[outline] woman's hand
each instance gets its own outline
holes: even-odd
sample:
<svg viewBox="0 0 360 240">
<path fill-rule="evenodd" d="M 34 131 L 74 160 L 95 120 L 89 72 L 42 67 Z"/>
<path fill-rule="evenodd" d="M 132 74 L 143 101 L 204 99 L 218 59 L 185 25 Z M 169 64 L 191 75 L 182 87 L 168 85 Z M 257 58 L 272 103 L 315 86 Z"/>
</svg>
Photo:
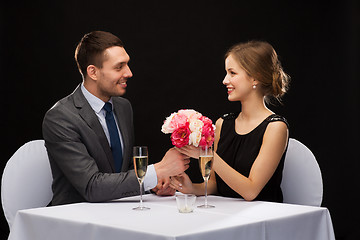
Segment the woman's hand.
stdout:
<svg viewBox="0 0 360 240">
<path fill-rule="evenodd" d="M 196 147 L 192 145 L 187 145 L 185 146 L 180 148 L 176 148 L 178 151 L 184 155 L 185 155 L 192 158 L 198 159 L 200 155 L 200 148 L 198 147 Z"/>
<path fill-rule="evenodd" d="M 183 173 L 176 176 L 172 176 L 171 179 L 170 186 L 174 189 L 185 194 L 189 194 L 194 192 L 193 185 L 193 184 L 189 177 L 186 173 Z"/>
<path fill-rule="evenodd" d="M 151 190 L 157 195 L 166 196 L 171 196 L 175 194 L 175 189 L 173 189 L 170 185 L 171 180 L 170 179 L 168 176 L 167 178 L 161 179 L 158 182 L 157 186 Z"/>
</svg>

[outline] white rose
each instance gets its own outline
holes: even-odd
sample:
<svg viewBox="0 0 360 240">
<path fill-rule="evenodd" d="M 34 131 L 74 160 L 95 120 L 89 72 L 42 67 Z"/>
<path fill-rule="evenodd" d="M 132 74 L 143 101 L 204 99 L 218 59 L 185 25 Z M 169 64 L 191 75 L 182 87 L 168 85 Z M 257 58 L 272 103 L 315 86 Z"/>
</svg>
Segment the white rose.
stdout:
<svg viewBox="0 0 360 240">
<path fill-rule="evenodd" d="M 169 117 L 167 117 L 162 126 L 162 127 L 161 131 L 166 134 L 171 133 L 176 129 L 174 129 L 170 128 L 170 123 L 176 113 L 172 113 Z"/>
<path fill-rule="evenodd" d="M 199 131 L 201 134 L 202 128 L 204 125 L 204 124 L 201 120 L 197 119 L 192 119 L 190 122 L 190 123 L 189 127 L 191 132 Z"/>
<path fill-rule="evenodd" d="M 201 132 L 199 131 L 194 131 L 190 134 L 189 139 L 189 145 L 191 145 L 191 144 L 195 146 L 196 147 L 200 146 L 199 145 L 199 143 L 201 139 Z"/>
</svg>

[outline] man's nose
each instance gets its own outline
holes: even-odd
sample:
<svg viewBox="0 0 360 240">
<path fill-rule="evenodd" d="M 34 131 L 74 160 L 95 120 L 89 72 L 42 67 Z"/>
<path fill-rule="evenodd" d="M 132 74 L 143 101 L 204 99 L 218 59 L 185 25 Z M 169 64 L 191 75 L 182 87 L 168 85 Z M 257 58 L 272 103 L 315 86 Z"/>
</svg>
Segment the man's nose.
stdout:
<svg viewBox="0 0 360 240">
<path fill-rule="evenodd" d="M 127 78 L 131 78 L 133 75 L 131 70 L 129 66 L 127 66 L 127 70 L 125 75 Z"/>
</svg>

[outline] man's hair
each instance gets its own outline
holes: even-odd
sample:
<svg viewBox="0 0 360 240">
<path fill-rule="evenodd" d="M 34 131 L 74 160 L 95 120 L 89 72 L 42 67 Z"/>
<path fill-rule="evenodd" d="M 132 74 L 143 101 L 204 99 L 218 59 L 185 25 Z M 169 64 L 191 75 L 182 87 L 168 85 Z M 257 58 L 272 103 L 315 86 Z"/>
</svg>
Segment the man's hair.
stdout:
<svg viewBox="0 0 360 240">
<path fill-rule="evenodd" d="M 75 52 L 75 58 L 78 68 L 84 79 L 87 74 L 87 68 L 90 64 L 100 68 L 102 67 L 102 63 L 106 60 L 105 58 L 104 51 L 109 48 L 115 46 L 124 47 L 123 43 L 119 38 L 112 34 L 108 32 L 100 31 L 95 31 L 85 34 L 77 46 Z"/>
</svg>

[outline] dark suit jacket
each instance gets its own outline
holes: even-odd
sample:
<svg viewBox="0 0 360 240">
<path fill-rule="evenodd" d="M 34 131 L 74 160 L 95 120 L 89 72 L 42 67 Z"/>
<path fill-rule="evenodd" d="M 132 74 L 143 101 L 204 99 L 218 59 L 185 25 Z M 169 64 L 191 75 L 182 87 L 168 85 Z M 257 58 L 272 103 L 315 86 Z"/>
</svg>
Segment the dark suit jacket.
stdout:
<svg viewBox="0 0 360 240">
<path fill-rule="evenodd" d="M 132 149 L 134 140 L 132 107 L 129 101 L 121 97 L 113 97 L 114 112 L 116 116 L 122 136 L 124 145 L 122 173 L 115 173 L 114 163 L 111 150 L 107 139 L 103 129 L 95 113 L 87 101 L 82 92 L 79 85 L 76 90 L 71 94 L 58 102 L 46 113 L 43 123 L 43 135 L 51 166 L 53 177 L 52 189 L 53 191 L 53 197 L 51 205 L 55 205 L 86 201 L 93 202 L 105 201 L 139 194 L 139 184 L 133 169 L 132 154 Z"/>
</svg>

